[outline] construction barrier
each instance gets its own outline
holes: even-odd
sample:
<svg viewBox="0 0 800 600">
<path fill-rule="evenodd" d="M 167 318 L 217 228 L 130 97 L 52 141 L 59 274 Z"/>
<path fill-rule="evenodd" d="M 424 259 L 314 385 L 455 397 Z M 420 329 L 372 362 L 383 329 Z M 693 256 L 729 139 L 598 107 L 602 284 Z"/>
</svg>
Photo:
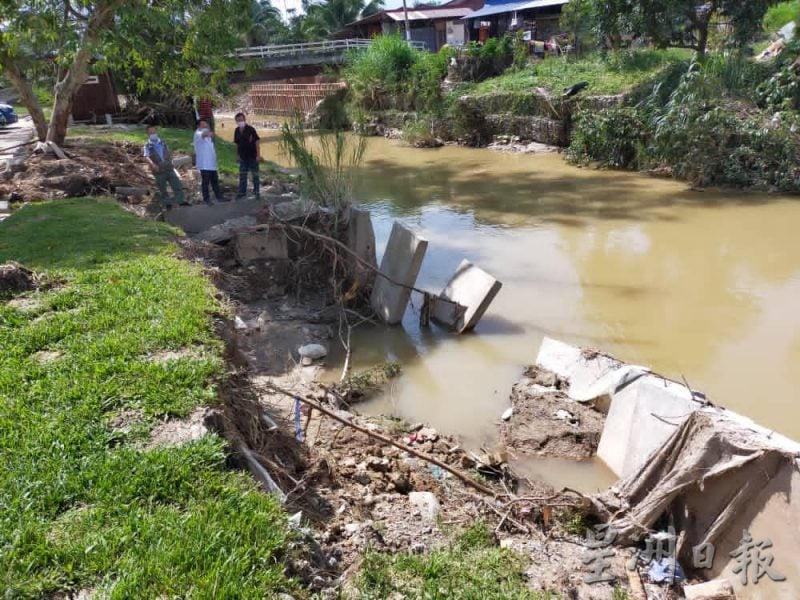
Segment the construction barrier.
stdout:
<svg viewBox="0 0 800 600">
<path fill-rule="evenodd" d="M 251 88 L 249 93 L 252 112 L 256 114 L 279 115 L 286 115 L 305 114 L 312 110 L 321 99 L 339 92 L 347 86 L 343 81 L 334 83 L 300 84 L 254 84 Z"/>
</svg>

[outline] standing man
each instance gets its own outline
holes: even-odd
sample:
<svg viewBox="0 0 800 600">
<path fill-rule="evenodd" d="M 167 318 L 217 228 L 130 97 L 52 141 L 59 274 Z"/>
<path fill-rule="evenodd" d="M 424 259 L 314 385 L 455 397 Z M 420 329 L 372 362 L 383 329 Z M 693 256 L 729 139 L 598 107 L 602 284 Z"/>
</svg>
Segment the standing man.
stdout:
<svg viewBox="0 0 800 600">
<path fill-rule="evenodd" d="M 143 149 L 145 159 L 155 178 L 159 191 L 160 203 L 169 211 L 175 202 L 182 206 L 189 205 L 185 202 L 182 184 L 174 168 L 172 161 L 172 154 L 166 143 L 159 138 L 156 126 L 147 127 L 148 140 Z M 167 193 L 167 182 L 173 191 L 173 199 Z"/>
<path fill-rule="evenodd" d="M 203 200 L 206 204 L 210 205 L 209 184 L 213 190 L 215 197 L 218 202 L 224 202 L 225 200 L 220 190 L 217 166 L 217 161 L 215 147 L 213 139 L 214 134 L 205 120 L 200 120 L 194 135 L 194 139 L 193 143 L 196 157 L 196 168 L 200 171 L 201 177 L 201 188 Z"/>
<path fill-rule="evenodd" d="M 237 151 L 237 159 L 239 163 L 239 185 L 237 199 L 242 199 L 246 197 L 248 173 L 252 173 L 253 189 L 256 199 L 260 199 L 259 164 L 261 160 L 259 137 L 255 129 L 246 122 L 245 115 L 241 112 L 234 115 L 237 127 L 234 136 L 234 141 Z"/>
</svg>

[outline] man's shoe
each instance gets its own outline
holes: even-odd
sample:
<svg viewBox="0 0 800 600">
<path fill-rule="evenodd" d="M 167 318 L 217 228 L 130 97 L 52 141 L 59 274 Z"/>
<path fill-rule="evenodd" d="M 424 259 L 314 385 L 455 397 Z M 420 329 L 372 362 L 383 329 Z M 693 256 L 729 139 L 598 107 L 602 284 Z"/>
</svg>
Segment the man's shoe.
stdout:
<svg viewBox="0 0 800 600">
<path fill-rule="evenodd" d="M 230 202 L 230 199 L 225 197 L 222 197 L 217 199 L 217 202 L 221 203 Z"/>
<path fill-rule="evenodd" d="M 241 195 L 237 195 L 235 198 L 236 201 L 245 200 L 246 198 L 246 196 Z"/>
<path fill-rule="evenodd" d="M 192 205 L 188 202 L 187 202 L 183 201 L 185 202 L 181 202 L 177 205 L 182 206 L 188 206 Z"/>
</svg>

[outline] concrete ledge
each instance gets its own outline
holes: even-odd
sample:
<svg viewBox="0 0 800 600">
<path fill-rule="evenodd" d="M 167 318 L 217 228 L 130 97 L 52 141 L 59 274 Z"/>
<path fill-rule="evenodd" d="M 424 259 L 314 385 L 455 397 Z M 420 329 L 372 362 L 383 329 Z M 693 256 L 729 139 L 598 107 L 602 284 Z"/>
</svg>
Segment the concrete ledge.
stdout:
<svg viewBox="0 0 800 600">
<path fill-rule="evenodd" d="M 192 235 L 205 231 L 215 225 L 221 224 L 228 220 L 252 214 L 272 203 L 279 199 L 286 200 L 278 196 L 268 197 L 258 200 L 244 200 L 221 203 L 210 205 L 200 204 L 182 207 L 176 207 L 165 214 L 165 221 L 184 230 L 187 234 Z"/>
</svg>

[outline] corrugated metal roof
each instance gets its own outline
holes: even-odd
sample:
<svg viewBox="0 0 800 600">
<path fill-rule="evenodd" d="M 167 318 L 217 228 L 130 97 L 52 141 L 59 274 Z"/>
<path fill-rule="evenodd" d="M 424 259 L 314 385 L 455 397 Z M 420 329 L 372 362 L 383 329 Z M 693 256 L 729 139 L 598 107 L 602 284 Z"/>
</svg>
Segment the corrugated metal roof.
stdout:
<svg viewBox="0 0 800 600">
<path fill-rule="evenodd" d="M 481 9 L 473 12 L 464 17 L 470 19 L 493 15 L 534 9 L 567 4 L 570 0 L 529 0 L 520 2 L 511 2 L 503 4 L 486 5 Z"/>
<path fill-rule="evenodd" d="M 409 21 L 418 20 L 443 19 L 457 19 L 469 15 L 473 11 L 469 8 L 466 7 L 462 8 L 450 8 L 412 9 L 408 9 L 408 17 Z M 395 21 L 404 21 L 404 14 L 402 9 L 398 10 L 386 11 L 386 16 Z"/>
</svg>

